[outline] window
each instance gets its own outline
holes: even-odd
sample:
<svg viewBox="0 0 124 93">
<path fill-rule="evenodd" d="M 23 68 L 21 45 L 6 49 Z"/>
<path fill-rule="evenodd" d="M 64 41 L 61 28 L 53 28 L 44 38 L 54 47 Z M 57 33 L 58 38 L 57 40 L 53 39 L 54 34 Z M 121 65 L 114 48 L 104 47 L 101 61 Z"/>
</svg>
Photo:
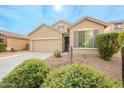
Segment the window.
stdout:
<svg viewBox="0 0 124 93">
<path fill-rule="evenodd" d="M 61 23 L 58 27 L 59 31 L 62 31 L 60 32 L 64 31 L 64 25 L 62 24 Z"/>
<path fill-rule="evenodd" d="M 121 23 L 117 23 L 116 25 L 115 23 L 115 29 L 114 27 L 115 30 L 119 29 L 123 28 L 122 27 Z"/>
<path fill-rule="evenodd" d="M 95 31 L 75 31 L 74 34 L 74 47 L 83 48 L 96 48 L 96 40 L 95 40 L 97 33 L 98 35 L 98 30 L 93 30 Z M 76 35 L 77 35 L 77 36 L 76 37 Z"/>
<path fill-rule="evenodd" d="M 85 33 L 83 32 L 78 32 L 78 47 L 85 47 Z"/>
<path fill-rule="evenodd" d="M 5 41 L 4 40 L 4 36 L 2 35 L 0 35 L 0 42 L 4 43 Z"/>
</svg>

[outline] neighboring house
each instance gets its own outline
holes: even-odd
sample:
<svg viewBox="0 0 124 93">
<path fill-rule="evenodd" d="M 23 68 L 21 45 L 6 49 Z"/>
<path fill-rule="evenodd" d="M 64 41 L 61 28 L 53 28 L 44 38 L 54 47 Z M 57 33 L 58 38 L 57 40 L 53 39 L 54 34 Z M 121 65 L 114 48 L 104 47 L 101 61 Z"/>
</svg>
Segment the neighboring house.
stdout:
<svg viewBox="0 0 124 93">
<path fill-rule="evenodd" d="M 29 38 L 26 36 L 11 32 L 7 32 L 7 31 L 0 30 L 0 42 L 7 44 L 6 45 L 6 50 L 11 50 L 13 48 L 15 50 L 22 50 L 27 48 L 28 46 L 27 45 L 29 41 Z"/>
<path fill-rule="evenodd" d="M 57 22 L 51 26 L 46 25 L 44 24 L 40 26 L 34 30 L 30 33 L 28 35 L 30 38 L 30 51 L 37 51 L 52 52 L 58 49 L 62 52 L 64 52 L 68 51 L 72 46 L 74 54 L 75 53 L 81 53 L 94 54 L 99 53 L 96 50 L 96 43 L 95 38 L 98 34 L 106 32 L 110 32 L 110 30 L 115 32 L 118 28 L 118 30 L 123 30 L 120 28 L 124 27 L 119 25 L 121 24 L 119 22 L 118 24 L 114 22 L 110 23 L 104 22 L 100 20 L 91 17 L 85 16 L 87 17 L 84 17 L 75 22 L 76 23 L 71 24 L 63 20 L 61 20 Z M 114 26 L 111 25 L 115 24 L 114 25 Z M 123 25 L 122 23 L 121 25 Z M 114 30 L 111 30 L 112 29 Z"/>
<path fill-rule="evenodd" d="M 105 32 L 116 32 L 124 30 L 124 21 L 112 21 L 108 23 L 108 27 L 103 31 Z"/>
</svg>

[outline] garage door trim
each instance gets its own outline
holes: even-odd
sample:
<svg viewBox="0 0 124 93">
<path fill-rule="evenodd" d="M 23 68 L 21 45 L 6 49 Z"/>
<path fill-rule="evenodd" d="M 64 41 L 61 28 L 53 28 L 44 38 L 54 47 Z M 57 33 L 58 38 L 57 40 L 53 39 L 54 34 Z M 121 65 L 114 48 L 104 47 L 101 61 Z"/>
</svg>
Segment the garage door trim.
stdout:
<svg viewBox="0 0 124 93">
<path fill-rule="evenodd" d="M 57 40 L 57 48 L 60 49 L 60 44 L 59 46 L 61 38 L 33 38 L 35 39 L 31 39 L 31 45 L 33 45 L 32 49 L 33 48 L 32 50 L 34 50 L 34 41 L 41 40 Z"/>
</svg>

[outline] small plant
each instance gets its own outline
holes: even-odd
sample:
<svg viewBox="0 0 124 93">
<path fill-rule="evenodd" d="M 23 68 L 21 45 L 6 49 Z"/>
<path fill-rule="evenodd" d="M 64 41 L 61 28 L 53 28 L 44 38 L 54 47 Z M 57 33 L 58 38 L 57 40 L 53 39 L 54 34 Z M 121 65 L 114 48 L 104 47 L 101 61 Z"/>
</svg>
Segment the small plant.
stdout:
<svg viewBox="0 0 124 93">
<path fill-rule="evenodd" d="M 49 72 L 49 68 L 46 62 L 43 61 L 38 59 L 31 59 L 29 60 L 25 60 L 24 63 L 23 63 L 18 66 L 10 73 L 5 77 L 4 77 L 0 83 L 0 87 L 11 88 L 36 88 L 40 87 L 40 85 L 45 81 L 42 79 L 46 78 L 47 73 Z"/>
<path fill-rule="evenodd" d="M 61 57 L 61 53 L 58 49 L 54 51 L 54 56 L 57 57 Z"/>
<path fill-rule="evenodd" d="M 109 88 L 118 87 L 122 87 L 122 85 L 119 81 L 113 80 L 107 77 L 103 74 L 99 72 L 98 72 L 94 69 L 86 65 L 78 64 L 73 64 L 71 65 L 67 65 L 56 69 L 49 73 L 43 84 L 42 83 L 41 87 L 50 88 Z"/>
<path fill-rule="evenodd" d="M 10 51 L 15 52 L 15 49 L 13 48 L 10 49 L 12 50 Z"/>
<path fill-rule="evenodd" d="M 0 52 L 1 52 L 5 51 L 5 47 L 6 47 L 4 43 L 0 43 Z"/>
<path fill-rule="evenodd" d="M 112 32 L 114 33 L 109 33 L 101 34 L 96 37 L 96 40 L 97 48 L 101 58 L 105 60 L 110 60 L 114 54 L 118 52 L 121 46 L 121 44 L 119 42 L 118 38 L 119 34 L 117 33 L 116 33 Z"/>
</svg>

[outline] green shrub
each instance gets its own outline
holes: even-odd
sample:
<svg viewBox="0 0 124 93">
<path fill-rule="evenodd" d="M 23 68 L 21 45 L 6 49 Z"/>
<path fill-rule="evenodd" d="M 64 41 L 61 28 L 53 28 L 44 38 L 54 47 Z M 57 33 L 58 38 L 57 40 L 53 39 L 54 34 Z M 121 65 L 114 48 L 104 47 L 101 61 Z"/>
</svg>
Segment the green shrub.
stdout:
<svg viewBox="0 0 124 93">
<path fill-rule="evenodd" d="M 122 87 L 120 82 L 116 81 L 113 80 L 108 78 L 101 73 L 98 72 L 92 68 L 86 65 L 78 64 L 74 64 L 70 65 L 64 66 L 52 71 L 53 72 L 50 72 L 44 82 L 41 86 L 41 87 L 50 88 L 98 88 L 96 87 L 100 88 L 117 87 Z"/>
<path fill-rule="evenodd" d="M 124 31 L 120 31 L 119 34 L 119 35 L 118 39 L 120 44 L 123 45 L 124 45 Z"/>
<path fill-rule="evenodd" d="M 4 43 L 0 43 L 0 52 L 6 51 L 5 50 L 5 44 Z"/>
<path fill-rule="evenodd" d="M 118 40 L 118 35 L 120 34 L 116 33 L 104 33 L 106 34 L 101 34 L 96 37 L 96 43 L 98 50 L 99 53 L 102 59 L 106 60 L 110 60 L 115 53 L 117 53 L 120 48 L 121 45 L 120 44 Z"/>
<path fill-rule="evenodd" d="M 61 53 L 58 49 L 54 51 L 54 56 L 57 57 L 61 57 Z"/>
<path fill-rule="evenodd" d="M 43 83 L 43 79 L 46 78 L 47 73 L 49 72 L 49 68 L 47 64 L 45 64 L 47 63 L 43 61 L 38 59 L 32 59 L 28 60 L 25 60 L 24 63 L 23 63 L 18 66 L 10 73 L 4 78 L 3 79 L 0 84 L 0 87 L 5 87 L 5 88 L 9 87 L 13 88 L 11 87 L 16 88 L 36 88 L 41 87 L 39 86 Z"/>
</svg>

